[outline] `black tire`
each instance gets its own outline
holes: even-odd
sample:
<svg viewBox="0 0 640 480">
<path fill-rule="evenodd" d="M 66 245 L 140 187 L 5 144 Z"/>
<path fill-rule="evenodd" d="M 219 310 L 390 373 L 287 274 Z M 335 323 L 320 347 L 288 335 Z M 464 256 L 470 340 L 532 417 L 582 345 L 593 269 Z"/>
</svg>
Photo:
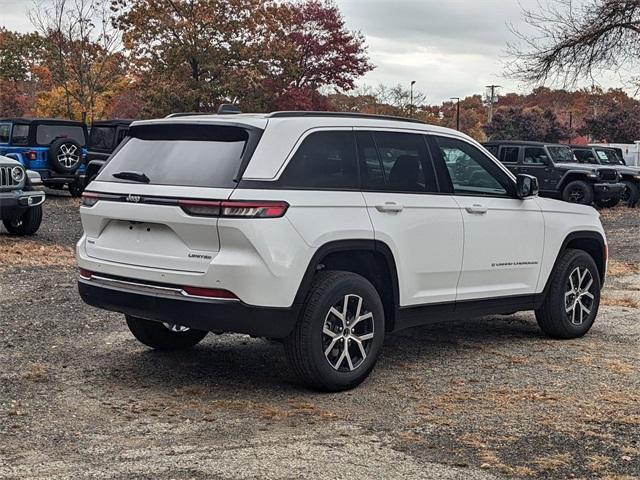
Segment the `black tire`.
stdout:
<svg viewBox="0 0 640 480">
<path fill-rule="evenodd" d="M 185 331 L 174 331 L 164 324 L 160 322 L 152 321 L 131 316 L 125 315 L 126 321 L 129 328 L 132 333 L 138 341 L 154 349 L 167 351 L 187 349 L 194 346 L 204 339 L 208 332 L 194 329 L 189 329 Z"/>
<path fill-rule="evenodd" d="M 640 200 L 640 189 L 637 183 L 627 180 L 623 180 L 622 182 L 626 187 L 622 197 L 622 201 L 629 207 L 635 208 Z"/>
<path fill-rule="evenodd" d="M 592 205 L 594 198 L 594 194 L 592 186 L 588 182 L 580 180 L 575 180 L 567 184 L 563 190 L 562 195 L 562 199 L 567 202 L 588 205 Z"/>
<path fill-rule="evenodd" d="M 601 208 L 612 208 L 620 204 L 621 200 L 620 198 L 607 198 L 605 199 L 600 199 L 596 200 L 596 205 Z"/>
<path fill-rule="evenodd" d="M 592 257 L 582 250 L 567 249 L 560 257 L 554 269 L 547 294 L 541 308 L 535 311 L 537 322 L 544 333 L 550 337 L 564 339 L 578 338 L 586 334 L 593 324 L 598 312 L 600 301 L 601 280 L 597 267 Z M 572 280 L 575 286 L 578 279 L 575 272 L 578 268 L 578 275 L 582 275 L 584 271 L 589 271 L 590 279 L 585 273 L 583 287 L 586 287 L 589 281 L 594 280 L 589 292 L 594 298 L 583 296 L 585 308 L 589 310 L 588 314 L 583 310 L 578 308 L 575 302 L 576 296 L 565 296 L 571 290 Z M 573 318 L 573 311 L 567 312 L 569 304 L 573 304 L 577 315 Z"/>
<path fill-rule="evenodd" d="M 76 182 L 68 184 L 69 194 L 70 192 L 71 197 L 76 198 L 81 197 L 82 194 L 84 190 L 84 186 L 79 182 Z"/>
<path fill-rule="evenodd" d="M 13 235 L 26 236 L 35 234 L 41 225 L 42 219 L 42 205 L 36 205 L 38 206 L 30 207 L 20 218 L 9 220 L 3 220 L 3 223 L 8 232 Z"/>
<path fill-rule="evenodd" d="M 49 148 L 49 162 L 55 170 L 59 173 L 67 174 L 75 172 L 82 163 L 82 151 L 79 143 L 69 138 L 59 138 L 53 141 Z"/>
<path fill-rule="evenodd" d="M 292 333 L 284 341 L 285 350 L 289 361 L 298 378 L 309 387 L 317 390 L 334 392 L 352 388 L 360 384 L 370 373 L 374 367 L 383 343 L 385 330 L 384 311 L 380 297 L 374 286 L 364 278 L 351 272 L 335 271 L 317 273 L 310 290 L 304 308 Z M 372 318 L 363 319 L 356 324 L 349 325 L 348 321 L 353 322 L 352 314 L 357 311 L 358 297 L 362 299 L 362 317 L 372 313 Z M 329 311 L 337 305 L 343 313 L 344 300 L 347 296 L 347 318 L 344 322 Z M 330 337 L 326 332 L 325 327 L 332 332 Z M 372 334 L 372 338 L 365 338 Z"/>
</svg>

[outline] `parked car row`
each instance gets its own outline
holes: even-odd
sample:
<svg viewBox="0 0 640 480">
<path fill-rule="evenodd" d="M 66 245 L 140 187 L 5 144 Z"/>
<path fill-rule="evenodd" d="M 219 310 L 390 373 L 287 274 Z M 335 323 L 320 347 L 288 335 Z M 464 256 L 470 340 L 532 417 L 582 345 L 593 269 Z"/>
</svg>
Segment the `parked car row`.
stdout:
<svg viewBox="0 0 640 480">
<path fill-rule="evenodd" d="M 515 174 L 525 173 L 537 177 L 540 187 L 540 195 L 564 200 L 568 202 L 589 205 L 593 204 L 604 208 L 616 206 L 621 202 L 634 207 L 638 202 L 640 194 L 640 169 L 626 166 L 623 159 L 615 149 L 601 146 L 575 145 L 566 145 L 536 142 L 516 141 L 492 141 L 483 144 L 502 164 Z"/>
<path fill-rule="evenodd" d="M 126 137 L 126 132 L 131 120 L 113 120 L 93 123 L 90 129 L 82 122 L 58 119 L 38 118 L 2 118 L 0 122 L 0 154 L 12 158 L 21 164 L 24 168 L 38 173 L 46 187 L 54 189 L 62 189 L 66 184 L 72 196 L 79 198 L 88 181 L 96 172 L 89 169 L 90 161 L 95 160 L 103 160 L 107 158 L 119 142 Z"/>
</svg>

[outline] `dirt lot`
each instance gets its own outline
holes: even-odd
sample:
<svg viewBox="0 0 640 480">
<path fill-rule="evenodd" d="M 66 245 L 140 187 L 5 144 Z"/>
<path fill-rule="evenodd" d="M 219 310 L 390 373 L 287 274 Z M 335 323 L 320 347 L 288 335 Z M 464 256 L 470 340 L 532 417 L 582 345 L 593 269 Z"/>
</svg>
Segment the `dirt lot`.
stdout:
<svg viewBox="0 0 640 480">
<path fill-rule="evenodd" d="M 44 227 L 32 241 L 18 241 L 0 233 L 0 478 L 72 479 L 95 478 L 203 479 L 234 478 L 428 478 L 461 479 L 507 477 L 640 479 L 640 211 L 614 210 L 603 217 L 610 239 L 613 262 L 601 313 L 592 331 L 583 339 L 561 342 L 543 338 L 531 314 L 487 318 L 412 329 L 387 338 L 382 358 L 370 379 L 353 392 L 317 395 L 296 385 L 279 344 L 243 336 L 211 336 L 187 353 L 159 354 L 146 349 L 132 338 L 120 316 L 85 307 L 77 295 L 72 247 L 81 232 L 75 199 L 51 196 L 46 205 Z"/>
</svg>

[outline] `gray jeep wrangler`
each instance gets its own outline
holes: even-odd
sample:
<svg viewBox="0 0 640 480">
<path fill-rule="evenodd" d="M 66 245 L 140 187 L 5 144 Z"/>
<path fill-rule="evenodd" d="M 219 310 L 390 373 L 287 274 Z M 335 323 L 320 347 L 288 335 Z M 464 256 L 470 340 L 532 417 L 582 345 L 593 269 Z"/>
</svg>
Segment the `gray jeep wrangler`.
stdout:
<svg viewBox="0 0 640 480">
<path fill-rule="evenodd" d="M 0 219 L 9 233 L 15 235 L 33 235 L 40 226 L 42 218 L 42 204 L 45 200 L 45 193 L 37 189 L 42 183 L 40 176 L 37 172 L 25 170 L 21 163 L 11 157 L 0 156 Z"/>
</svg>

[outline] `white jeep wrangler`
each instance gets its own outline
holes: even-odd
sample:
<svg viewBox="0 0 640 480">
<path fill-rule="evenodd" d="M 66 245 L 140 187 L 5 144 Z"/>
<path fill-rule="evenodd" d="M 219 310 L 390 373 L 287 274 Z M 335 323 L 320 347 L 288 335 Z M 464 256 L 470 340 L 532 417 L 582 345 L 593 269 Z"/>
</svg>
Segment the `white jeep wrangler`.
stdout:
<svg viewBox="0 0 640 480">
<path fill-rule="evenodd" d="M 537 180 L 527 175 L 514 176 L 474 140 L 458 132 L 404 119 L 338 113 L 280 112 L 263 114 L 181 116 L 133 123 L 128 136 L 86 190 L 80 210 L 85 233 L 77 245 L 80 295 L 89 305 L 124 313 L 130 330 L 140 342 L 159 350 L 193 347 L 209 332 L 232 332 L 282 339 L 294 370 L 308 386 L 326 391 L 352 388 L 366 378 L 376 362 L 385 334 L 409 327 L 456 318 L 534 310 L 543 332 L 559 339 L 583 336 L 595 321 L 607 264 L 607 242 L 597 213 L 593 208 L 537 197 Z"/>
</svg>

